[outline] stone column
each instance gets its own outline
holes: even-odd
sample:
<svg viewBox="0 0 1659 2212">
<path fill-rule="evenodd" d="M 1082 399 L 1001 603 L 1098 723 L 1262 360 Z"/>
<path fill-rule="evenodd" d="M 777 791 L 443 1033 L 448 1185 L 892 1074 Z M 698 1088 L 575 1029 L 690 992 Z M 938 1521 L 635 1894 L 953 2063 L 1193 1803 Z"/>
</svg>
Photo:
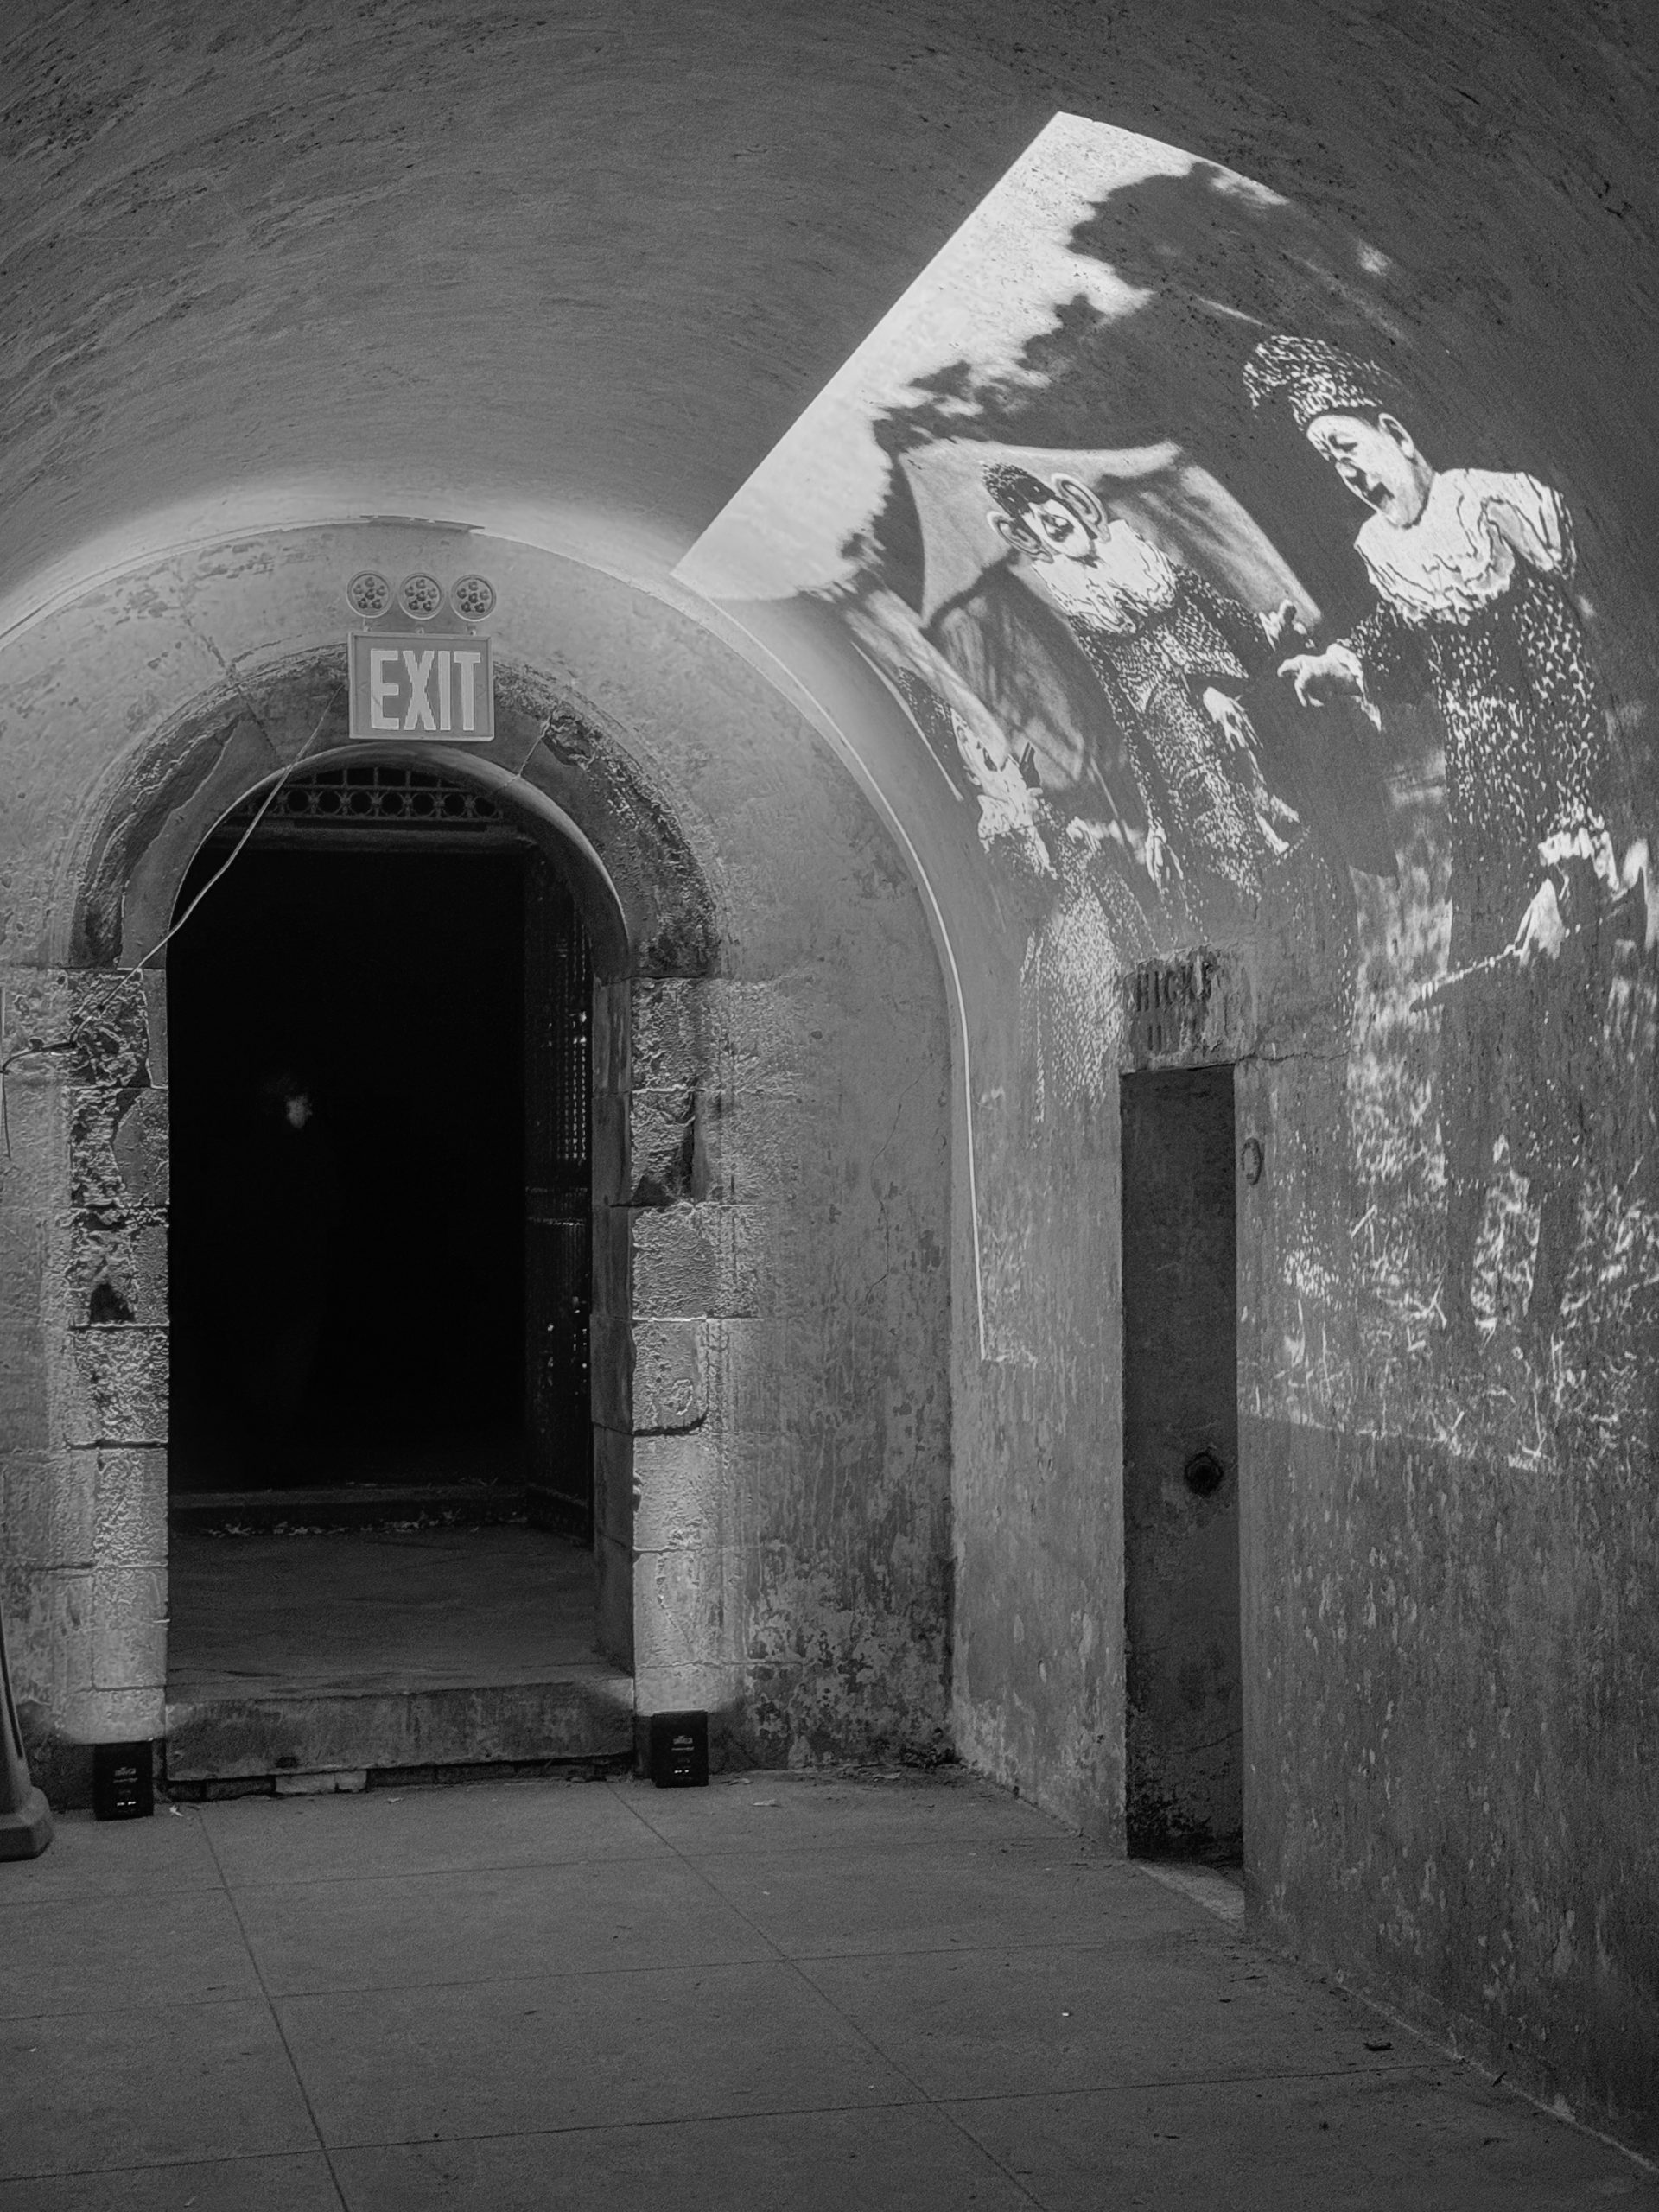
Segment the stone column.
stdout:
<svg viewBox="0 0 1659 2212">
<path fill-rule="evenodd" d="M 72 1049 L 43 1051 L 16 1062 L 7 1083 L 10 1156 L 0 1146 L 0 1560 L 21 1719 L 37 1776 L 60 1801 L 85 1800 L 91 1763 L 73 1747 L 162 1734 L 165 1680 L 168 1338 L 166 1090 L 151 1080 L 164 985 L 160 976 L 113 989 L 107 973 L 22 970 L 7 978 L 7 1053 L 31 1038 Z"/>
</svg>

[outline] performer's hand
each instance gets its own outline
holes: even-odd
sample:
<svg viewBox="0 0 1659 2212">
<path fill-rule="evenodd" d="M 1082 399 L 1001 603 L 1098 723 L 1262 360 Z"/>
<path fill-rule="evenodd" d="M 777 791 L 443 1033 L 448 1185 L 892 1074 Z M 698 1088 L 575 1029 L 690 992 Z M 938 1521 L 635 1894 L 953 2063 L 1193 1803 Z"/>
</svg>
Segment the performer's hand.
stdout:
<svg viewBox="0 0 1659 2212">
<path fill-rule="evenodd" d="M 1269 645 L 1275 653 L 1287 655 L 1298 649 L 1308 650 L 1309 641 L 1294 602 L 1285 598 L 1274 610 L 1260 617 Z"/>
<path fill-rule="evenodd" d="M 1547 879 L 1532 899 L 1513 942 L 1522 969 L 1528 968 L 1540 957 L 1552 961 L 1559 957 L 1567 932 L 1554 881 Z"/>
<path fill-rule="evenodd" d="M 1179 873 L 1179 865 L 1170 848 L 1161 827 L 1154 821 L 1148 826 L 1144 849 L 1144 861 L 1152 880 L 1160 893 L 1166 888 L 1172 874 Z"/>
<path fill-rule="evenodd" d="M 1039 876 L 1052 876 L 1057 870 L 1029 809 L 1011 808 L 999 794 L 980 793 L 978 836 L 987 852 L 995 849 L 1007 853 Z"/>
<path fill-rule="evenodd" d="M 1105 823 L 1074 816 L 1066 823 L 1065 834 L 1068 840 L 1081 846 L 1091 856 L 1096 853 L 1110 834 Z"/>
<path fill-rule="evenodd" d="M 1277 675 L 1292 682 L 1300 704 L 1318 708 L 1339 695 L 1360 696 L 1360 688 L 1347 658 L 1328 652 L 1322 653 L 1304 653 L 1292 656 L 1279 664 Z"/>
<path fill-rule="evenodd" d="M 1253 734 L 1247 716 L 1233 697 L 1217 687 L 1206 688 L 1202 696 L 1202 705 L 1230 749 L 1236 752 L 1251 752 Z"/>
</svg>

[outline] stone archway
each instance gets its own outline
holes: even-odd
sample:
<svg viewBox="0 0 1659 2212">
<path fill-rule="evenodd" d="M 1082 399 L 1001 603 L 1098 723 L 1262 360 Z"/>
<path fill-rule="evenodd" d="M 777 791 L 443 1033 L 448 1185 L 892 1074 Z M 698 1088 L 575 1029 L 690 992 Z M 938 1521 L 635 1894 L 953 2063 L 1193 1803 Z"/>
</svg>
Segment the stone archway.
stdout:
<svg viewBox="0 0 1659 2212">
<path fill-rule="evenodd" d="M 54 1678 L 24 1708 L 32 1759 L 61 1802 L 84 1798 L 90 1742 L 160 1738 L 166 1731 L 168 1066 L 163 944 L 191 858 L 225 817 L 293 766 L 367 757 L 345 741 L 340 655 L 291 658 L 194 702 L 122 762 L 86 804 L 60 869 L 45 938 L 58 957 L 15 988 L 7 1027 L 29 1041 L 9 1103 L 14 1155 L 25 1154 L 45 1327 L 33 1405 L 13 1403 L 3 1444 L 38 1439 L 32 1510 L 80 1523 L 73 1548 L 86 1567 L 48 1585 L 56 1618 L 24 1621 L 54 1653 Z M 620 1668 L 636 1665 L 634 1440 L 647 1432 L 658 1452 L 703 1421 L 703 1329 L 681 1268 L 663 1314 L 633 1252 L 719 1243 L 698 1220 L 696 1104 L 708 1084 L 702 1000 L 718 963 L 713 897 L 671 811 L 620 747 L 525 671 L 498 674 L 498 741 L 488 760 L 457 748 L 421 748 L 422 762 L 489 795 L 524 836 L 555 857 L 587 926 L 594 966 L 594 1109 L 595 1549 L 601 1649 Z M 673 1623 L 677 1660 L 720 1662 L 720 1650 L 698 1649 L 696 1623 Z"/>
<path fill-rule="evenodd" d="M 177 549 L 55 603 L 0 643 L 8 709 L 0 830 L 0 1058 L 8 1058 L 12 1157 L 0 1166 L 0 1554 L 10 1649 L 33 1758 L 60 1803 L 86 1796 L 92 1743 L 155 1737 L 164 1723 L 168 1047 L 163 975 L 124 981 L 166 928 L 190 857 L 216 822 L 302 752 L 344 743 L 341 582 L 360 569 L 488 570 L 498 590 L 494 743 L 454 754 L 457 769 L 538 815 L 595 886 L 587 913 L 598 969 L 596 1141 L 614 1177 L 595 1252 L 596 1491 L 614 1649 L 632 1637 L 639 1711 L 704 1707 L 737 1758 L 763 1764 L 940 1745 L 949 1720 L 954 1223 L 949 1034 L 939 957 L 903 851 L 816 728 L 691 615 L 615 575 L 487 534 L 380 518 Z"/>
</svg>

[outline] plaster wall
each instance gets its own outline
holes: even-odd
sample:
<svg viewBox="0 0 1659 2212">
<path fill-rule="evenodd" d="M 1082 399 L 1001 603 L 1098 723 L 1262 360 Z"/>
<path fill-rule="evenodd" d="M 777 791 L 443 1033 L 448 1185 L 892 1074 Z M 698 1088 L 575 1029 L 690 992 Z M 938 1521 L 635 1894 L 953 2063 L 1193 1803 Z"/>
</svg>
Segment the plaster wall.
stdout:
<svg viewBox="0 0 1659 2212">
<path fill-rule="evenodd" d="M 1229 264 L 1173 219 L 1156 245 L 1185 266 L 1144 383 L 1203 425 L 1204 392 L 1185 372 L 1212 328 L 1192 302 L 1273 316 L 1334 270 L 1424 378 L 1442 454 L 1543 476 L 1572 505 L 1612 715 L 1631 742 L 1638 798 L 1651 797 L 1649 704 L 1659 671 L 1651 117 L 1659 67 L 1651 10 L 1597 3 L 515 7 L 407 4 L 349 17 L 319 3 L 264 10 L 234 27 L 151 0 L 117 24 L 89 3 L 16 30 L 8 51 L 7 272 L 22 334 L 1 374 L 0 556 L 14 611 L 165 543 L 288 516 L 388 509 L 493 519 L 658 588 L 667 568 L 1055 109 L 1098 117 L 1199 153 L 1330 219 L 1356 249 L 1327 266 L 1303 229 L 1266 240 L 1280 283 L 1252 296 L 1229 290 Z M 1240 1061 L 1239 1123 L 1268 1157 L 1239 1220 L 1252 1905 L 1262 1925 L 1627 2132 L 1652 2131 L 1659 1990 L 1652 1760 L 1659 1699 L 1650 1397 L 1637 1382 L 1544 1447 L 1499 1377 L 1477 1409 L 1482 1449 L 1402 1439 L 1398 1399 L 1292 1418 L 1276 1382 L 1302 1320 L 1286 1293 L 1299 1226 L 1348 1240 L 1347 1074 L 1316 1033 L 1262 995 L 1294 947 L 1239 946 L 1242 993 L 1190 1048 Z M 961 1749 L 1058 1811 L 1108 1837 L 1122 1821 L 1117 1132 L 1110 1103 L 1034 1128 L 1017 1094 L 1016 982 L 993 950 L 966 963 L 952 1111 L 954 1724 Z M 849 1017 L 809 945 L 818 926 L 871 938 L 802 865 L 819 816 L 766 848 L 790 805 L 771 787 L 770 743 L 721 766 L 732 731 L 760 728 L 786 750 L 805 741 L 722 660 L 710 696 L 747 702 L 728 728 L 718 715 L 674 755 L 696 823 L 705 790 L 757 826 L 720 938 L 737 967 L 686 995 L 730 1016 L 728 1064 L 762 1077 L 755 1156 L 781 1189 L 798 1067 L 845 1068 Z M 60 992 L 67 944 L 42 937 L 74 780 L 225 671 L 199 631 L 140 621 L 135 604 L 94 760 L 68 741 L 95 707 L 52 663 L 10 662 L 4 887 L 24 918 L 24 983 Z M 862 1551 L 897 1531 L 896 1557 L 932 1558 L 940 1448 L 918 1490 L 883 1459 L 861 1533 L 857 1513 L 798 1524 L 823 1539 L 745 1557 L 763 1665 L 804 1685 L 816 1649 L 785 1624 L 798 1603 L 828 1608 L 849 1681 L 871 1682 L 890 1649 L 875 1603 L 912 1602 Z M 836 1221 L 837 1320 L 753 1432 L 794 1436 L 790 1467 L 836 1465 L 835 1431 L 904 1438 L 918 1415 L 895 1350 L 884 1399 L 846 1412 L 821 1386 L 866 1373 L 849 1316 L 886 1319 L 868 1236 L 903 1203 L 865 1189 Z M 37 1655 L 86 1649 L 75 1632 L 98 1595 L 89 1534 L 103 1478 L 112 1524 L 152 1477 L 150 1421 L 54 1488 L 15 1542 L 68 1565 L 32 1631 Z M 711 664 L 679 617 L 628 601 L 602 686 L 621 726 L 677 746 Z M 1231 430 L 1210 459 L 1335 575 L 1351 560 L 1351 521 L 1290 458 L 1265 472 Z M 53 1201 L 19 1182 L 7 1313 L 16 1328 L 6 1387 L 27 1420 L 45 1402 L 35 1321 Z M 855 677 L 810 664 L 765 670 L 823 721 L 876 731 L 890 712 Z M 744 1371 L 715 1334 L 664 1356 L 664 1402 L 725 1405 Z M 1395 791 L 1400 848 L 1420 906 L 1445 902 L 1432 784 Z M 65 1186 L 68 1122 L 14 1085 L 19 1179 Z M 690 1499 L 707 1430 L 665 1421 L 648 1443 Z M 981 1339 L 976 1238 L 1013 1255 L 994 1291 L 1018 1339 Z M 835 1110 L 874 1179 L 881 1136 L 873 1084 Z M 1642 1148 L 1630 1089 L 1591 1135 L 1610 1169 Z M 740 1254 L 738 1201 L 710 1249 L 688 1231 L 677 1283 Z M 836 894 L 912 913 L 879 868 L 848 860 Z M 704 1516 L 696 1583 L 717 1613 L 729 1528 Z M 677 1194 L 634 1229 L 637 1255 L 683 1233 Z M 1425 1066 L 1403 1061 L 1408 1125 L 1434 1116 Z M 153 1618 L 143 1580 L 110 1587 L 111 1621 Z M 1384 1374 L 1410 1369 L 1422 1318 L 1402 1313 Z M 875 1054 L 916 1048 L 912 1020 L 861 1036 Z M 719 1122 L 694 1141 L 712 1190 L 722 1180 Z M 913 843 L 945 803 L 905 798 Z M 829 1154 L 810 1195 L 840 1207 Z M 569 671 L 537 647 L 523 658 L 562 683 Z"/>
</svg>

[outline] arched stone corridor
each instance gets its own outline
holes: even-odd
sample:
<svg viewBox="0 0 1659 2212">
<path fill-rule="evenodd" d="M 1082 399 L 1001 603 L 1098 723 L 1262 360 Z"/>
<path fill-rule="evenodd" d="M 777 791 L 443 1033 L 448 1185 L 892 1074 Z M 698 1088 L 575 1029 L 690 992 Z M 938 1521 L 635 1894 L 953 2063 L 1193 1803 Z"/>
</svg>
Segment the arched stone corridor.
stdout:
<svg viewBox="0 0 1659 2212">
<path fill-rule="evenodd" d="M 1649 1749 L 1659 1700 L 1659 1489 L 1652 1459 L 1659 940 L 1652 237 L 1653 26 L 1618 4 L 1086 7 L 657 5 L 289 7 L 233 23 L 166 0 L 104 14 L 74 0 L 0 36 L 13 87 L 1 228 L 16 336 L 0 371 L 0 1610 L 31 1770 L 60 1808 L 86 1802 L 98 1745 L 168 1745 L 169 1199 L 168 932 L 195 857 L 264 795 L 325 764 L 414 765 L 481 794 L 571 890 L 590 944 L 592 1626 L 623 1734 L 543 1754 L 605 1758 L 654 1713 L 708 1713 L 717 1772 L 957 1764 L 1030 1801 L 1099 1853 L 1240 1850 L 1251 1930 L 1627 2144 L 1653 2149 L 1659 2060 L 1659 1827 Z M 493 733 L 360 721 L 351 657 L 383 632 L 421 655 L 489 654 Z M 350 595 L 363 576 L 436 594 L 387 614 Z M 1200 1093 L 1231 1161 L 1180 1149 Z M 365 1751 L 318 1771 L 465 1765 Z M 1220 1791 L 1195 1812 L 1175 1736 Z"/>
</svg>

